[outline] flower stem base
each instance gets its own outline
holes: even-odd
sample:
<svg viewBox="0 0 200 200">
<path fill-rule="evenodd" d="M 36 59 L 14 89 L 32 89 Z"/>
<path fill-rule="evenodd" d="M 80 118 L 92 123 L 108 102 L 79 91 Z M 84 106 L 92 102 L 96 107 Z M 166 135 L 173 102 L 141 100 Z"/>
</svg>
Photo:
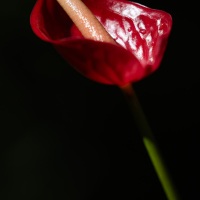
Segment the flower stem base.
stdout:
<svg viewBox="0 0 200 200">
<path fill-rule="evenodd" d="M 123 87 L 121 87 L 122 93 L 123 92 L 132 112 L 135 122 L 138 127 L 138 129 L 141 134 L 142 139 L 145 147 L 152 163 L 157 174 L 164 191 L 168 199 L 169 200 L 180 200 L 171 177 L 161 154 L 148 122 L 139 102 L 135 92 L 131 84 L 130 84 Z"/>
</svg>

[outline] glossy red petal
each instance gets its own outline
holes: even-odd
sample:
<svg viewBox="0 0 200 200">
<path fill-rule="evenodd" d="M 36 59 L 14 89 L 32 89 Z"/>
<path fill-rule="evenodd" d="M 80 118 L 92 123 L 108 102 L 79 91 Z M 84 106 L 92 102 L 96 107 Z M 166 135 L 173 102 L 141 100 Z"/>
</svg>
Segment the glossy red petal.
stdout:
<svg viewBox="0 0 200 200">
<path fill-rule="evenodd" d="M 30 20 L 32 28 L 36 35 L 42 39 L 53 44 L 58 51 L 71 65 L 85 76 L 95 81 L 106 84 L 124 85 L 128 83 L 140 80 L 148 75 L 157 69 L 162 59 L 170 32 L 172 24 L 171 16 L 167 13 L 159 10 L 154 10 L 141 5 L 123 0 L 100 0 L 102 1 L 86 0 L 83 1 L 89 8 L 119 45 L 119 46 L 111 44 L 88 40 L 82 37 L 82 36 L 78 30 L 55 0 L 38 0 L 33 9 Z"/>
<path fill-rule="evenodd" d="M 144 69 L 138 60 L 129 52 L 119 46 L 115 46 L 111 44 L 107 43 L 98 42 L 90 40 L 78 39 L 80 40 L 71 40 L 56 46 L 57 49 L 64 58 L 70 63 L 80 72 L 85 76 L 95 81 L 107 84 L 112 84 L 123 85 L 131 82 L 140 80 L 146 73 Z"/>
</svg>

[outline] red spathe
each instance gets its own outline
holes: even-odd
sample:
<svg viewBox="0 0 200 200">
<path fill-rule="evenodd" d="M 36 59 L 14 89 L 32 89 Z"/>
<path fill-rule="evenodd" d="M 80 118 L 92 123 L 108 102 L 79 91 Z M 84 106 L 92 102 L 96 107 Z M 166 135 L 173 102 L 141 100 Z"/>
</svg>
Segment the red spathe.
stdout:
<svg viewBox="0 0 200 200">
<path fill-rule="evenodd" d="M 30 24 L 35 34 L 41 39 L 52 44 L 63 57 L 78 71 L 86 77 L 92 80 L 105 84 L 114 84 L 120 86 L 141 80 L 156 70 L 159 66 L 164 54 L 172 26 L 172 19 L 170 14 L 164 11 L 152 9 L 137 3 L 124 0 L 83 0 L 83 1 L 105 28 L 118 45 L 86 39 L 84 38 L 68 16 L 59 5 L 56 0 L 37 0 L 30 17 Z"/>
</svg>

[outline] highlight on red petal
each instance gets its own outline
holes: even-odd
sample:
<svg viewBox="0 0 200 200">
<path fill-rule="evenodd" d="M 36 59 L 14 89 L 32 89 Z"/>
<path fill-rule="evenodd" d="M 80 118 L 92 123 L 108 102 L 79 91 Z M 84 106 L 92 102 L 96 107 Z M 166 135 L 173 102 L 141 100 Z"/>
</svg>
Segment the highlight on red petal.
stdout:
<svg viewBox="0 0 200 200">
<path fill-rule="evenodd" d="M 129 83 L 138 81 L 144 78 L 156 70 L 159 66 L 164 54 L 172 26 L 172 19 L 170 14 L 164 11 L 149 8 L 140 4 L 124 0 L 82 0 L 86 5 L 98 19 L 118 45 L 90 40 L 84 38 L 65 12 L 55 0 L 37 0 L 30 17 L 30 24 L 35 34 L 41 39 L 52 44 L 63 57 L 68 62 L 78 71 L 83 75 L 92 80 L 106 84 L 113 84 L 121 86 L 125 85 Z"/>
</svg>

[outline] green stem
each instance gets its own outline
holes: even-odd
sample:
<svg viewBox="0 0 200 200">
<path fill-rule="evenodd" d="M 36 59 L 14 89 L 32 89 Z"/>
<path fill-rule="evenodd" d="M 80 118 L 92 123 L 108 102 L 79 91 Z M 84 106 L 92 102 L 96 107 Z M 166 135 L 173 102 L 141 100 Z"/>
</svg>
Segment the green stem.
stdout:
<svg viewBox="0 0 200 200">
<path fill-rule="evenodd" d="M 121 88 L 126 98 L 132 112 L 135 121 L 141 134 L 143 141 L 145 147 L 147 151 L 155 170 L 157 174 L 164 191 L 168 199 L 169 200 L 180 200 L 170 175 L 164 162 L 163 158 L 157 145 L 151 129 L 144 114 L 140 104 L 134 91 L 131 84 L 126 86 Z"/>
</svg>

